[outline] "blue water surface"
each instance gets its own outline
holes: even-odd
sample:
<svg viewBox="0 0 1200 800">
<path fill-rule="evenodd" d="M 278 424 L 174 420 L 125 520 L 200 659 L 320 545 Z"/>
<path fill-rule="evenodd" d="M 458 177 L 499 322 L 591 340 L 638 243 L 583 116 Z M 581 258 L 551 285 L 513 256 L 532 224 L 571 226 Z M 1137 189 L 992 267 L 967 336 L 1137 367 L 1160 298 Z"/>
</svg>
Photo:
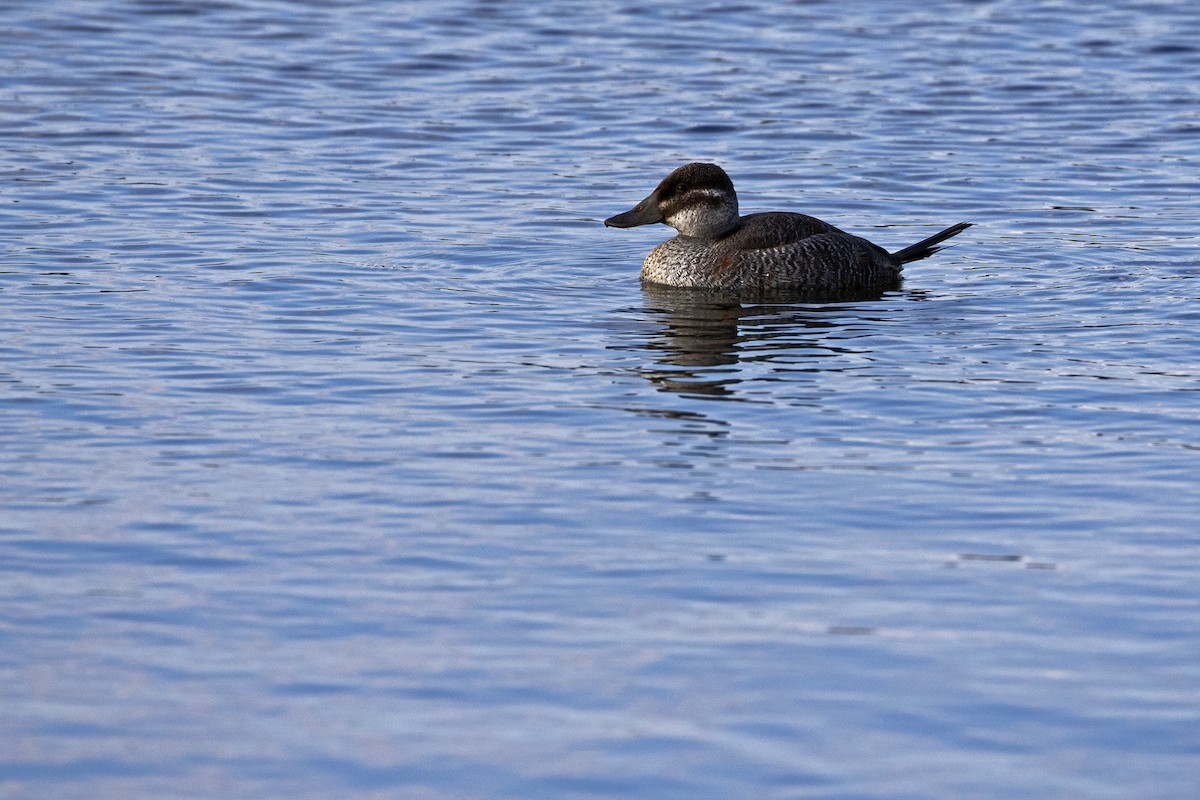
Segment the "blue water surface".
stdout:
<svg viewBox="0 0 1200 800">
<path fill-rule="evenodd" d="M 971 3 L 321 2 L 52 1 L 4 5 L 0 34 L 0 798 L 838 798 L 1183 798 L 1200 796 L 1200 307 L 1200 18 L 1191 2 L 980 0 Z M 733 175 L 744 212 L 785 209 L 813 214 L 895 250 L 962 219 L 976 224 L 936 257 L 909 265 L 903 289 L 856 303 L 738 303 L 638 284 L 639 261 L 668 229 L 605 230 L 601 220 L 635 204 L 671 169 L 690 160 L 717 160 Z"/>
</svg>

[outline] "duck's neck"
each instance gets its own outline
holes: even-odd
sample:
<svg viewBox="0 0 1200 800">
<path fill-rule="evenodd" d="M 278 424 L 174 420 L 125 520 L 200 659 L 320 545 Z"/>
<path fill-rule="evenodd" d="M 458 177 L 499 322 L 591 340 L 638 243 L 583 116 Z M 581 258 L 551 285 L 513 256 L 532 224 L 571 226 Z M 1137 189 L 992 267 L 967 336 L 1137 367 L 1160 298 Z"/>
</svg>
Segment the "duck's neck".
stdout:
<svg viewBox="0 0 1200 800">
<path fill-rule="evenodd" d="M 682 209 L 667 220 L 668 224 L 677 230 L 681 235 L 712 240 L 729 234 L 740 226 L 740 218 L 737 205 L 722 205 L 718 207 L 708 206 Z"/>
</svg>

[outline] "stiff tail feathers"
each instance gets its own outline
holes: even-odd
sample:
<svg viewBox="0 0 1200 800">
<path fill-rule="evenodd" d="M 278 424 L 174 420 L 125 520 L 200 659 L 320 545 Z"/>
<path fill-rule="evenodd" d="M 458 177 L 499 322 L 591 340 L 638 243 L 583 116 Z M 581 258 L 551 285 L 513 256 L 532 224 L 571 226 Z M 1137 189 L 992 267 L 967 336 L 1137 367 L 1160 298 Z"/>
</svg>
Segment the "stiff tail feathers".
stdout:
<svg viewBox="0 0 1200 800">
<path fill-rule="evenodd" d="M 943 249 L 936 245 L 960 233 L 967 228 L 971 227 L 972 223 L 960 222 L 917 243 L 890 254 L 902 264 L 926 258 Z"/>
</svg>

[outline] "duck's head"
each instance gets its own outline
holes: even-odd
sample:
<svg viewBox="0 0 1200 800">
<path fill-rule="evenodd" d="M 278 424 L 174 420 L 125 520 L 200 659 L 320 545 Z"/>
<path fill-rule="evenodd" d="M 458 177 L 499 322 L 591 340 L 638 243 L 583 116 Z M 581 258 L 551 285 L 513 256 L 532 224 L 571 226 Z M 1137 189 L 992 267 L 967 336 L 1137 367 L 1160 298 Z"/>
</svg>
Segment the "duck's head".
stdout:
<svg viewBox="0 0 1200 800">
<path fill-rule="evenodd" d="M 734 230 L 739 224 L 737 197 L 731 180 L 722 168 L 714 164 L 702 163 L 691 163 L 677 169 L 667 176 L 650 195 L 630 210 L 605 220 L 605 226 L 624 228 L 661 222 L 675 228 L 680 234 L 703 238 L 714 238 Z"/>
</svg>

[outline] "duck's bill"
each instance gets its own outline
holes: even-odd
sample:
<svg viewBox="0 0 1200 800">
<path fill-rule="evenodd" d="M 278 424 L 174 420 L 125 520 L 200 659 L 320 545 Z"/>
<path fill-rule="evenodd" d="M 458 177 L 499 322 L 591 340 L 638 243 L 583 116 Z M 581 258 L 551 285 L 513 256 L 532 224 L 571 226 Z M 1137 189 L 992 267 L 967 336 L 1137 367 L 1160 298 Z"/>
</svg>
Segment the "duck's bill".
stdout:
<svg viewBox="0 0 1200 800">
<path fill-rule="evenodd" d="M 605 220 L 604 224 L 609 227 L 628 228 L 643 225 L 663 222 L 663 216 L 660 212 L 656 196 L 652 194 L 632 209 L 628 211 Z"/>
</svg>

